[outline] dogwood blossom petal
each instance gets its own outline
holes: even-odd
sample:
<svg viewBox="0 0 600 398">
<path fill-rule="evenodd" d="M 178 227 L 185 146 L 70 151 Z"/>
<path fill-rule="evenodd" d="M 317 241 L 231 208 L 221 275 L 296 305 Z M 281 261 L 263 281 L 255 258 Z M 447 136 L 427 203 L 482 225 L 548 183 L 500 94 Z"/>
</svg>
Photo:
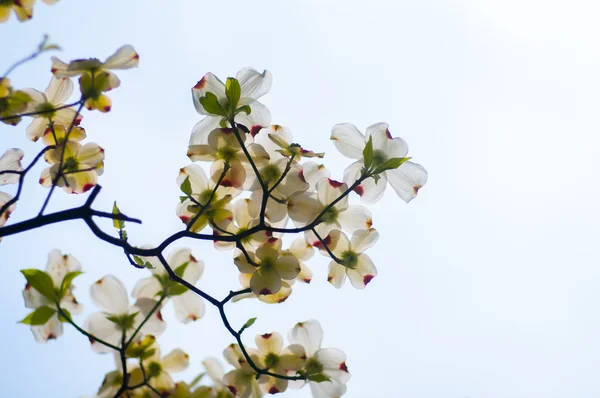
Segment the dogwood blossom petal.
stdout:
<svg viewBox="0 0 600 398">
<path fill-rule="evenodd" d="M 112 275 L 107 275 L 95 282 L 90 288 L 90 293 L 92 300 L 96 306 L 109 313 L 124 314 L 128 312 L 129 306 L 129 302 L 126 288 L 121 281 Z"/>
<path fill-rule="evenodd" d="M 331 283 L 335 288 L 339 288 L 343 287 L 346 277 L 346 268 L 334 261 L 330 261 L 328 269 L 328 275 L 327 279 L 329 283 Z"/>
<path fill-rule="evenodd" d="M 192 291 L 189 290 L 182 294 L 172 298 L 176 316 L 179 321 L 183 323 L 188 323 L 192 321 L 195 321 L 203 317 L 205 310 L 205 305 L 204 300 Z"/>
<path fill-rule="evenodd" d="M 366 230 L 359 230 L 355 232 L 352 236 L 351 241 L 351 246 L 353 250 L 358 253 L 361 253 L 370 248 L 376 243 L 379 238 L 379 234 L 377 230 L 373 228 Z"/>
<path fill-rule="evenodd" d="M 257 99 L 269 92 L 272 84 L 272 75 L 269 71 L 265 70 L 261 73 L 252 68 L 247 67 L 242 69 L 235 75 L 240 84 L 242 97 L 249 97 L 255 99 Z"/>
<path fill-rule="evenodd" d="M 324 332 L 319 322 L 313 319 L 307 321 L 298 323 L 292 328 L 288 334 L 288 338 L 291 344 L 298 344 L 304 347 L 305 350 L 308 357 L 312 357 L 316 351 L 320 349 L 322 343 Z"/>
<path fill-rule="evenodd" d="M 129 69 L 138 66 L 139 62 L 139 56 L 138 54 L 131 45 L 124 45 L 118 49 L 113 55 L 109 56 L 103 64 L 103 68 L 108 69 Z"/>
<path fill-rule="evenodd" d="M 109 321 L 104 313 L 100 312 L 94 312 L 84 321 L 83 329 L 87 331 L 92 335 L 102 340 L 112 344 L 119 345 L 122 333 L 114 322 Z M 99 353 L 107 353 L 113 350 L 94 340 L 91 340 L 91 346 L 93 351 Z"/>
<path fill-rule="evenodd" d="M 315 354 L 314 357 L 319 363 L 323 365 L 324 373 L 331 378 L 343 383 L 347 383 L 350 378 L 350 374 L 348 371 L 346 364 L 346 357 L 345 353 L 338 349 L 334 348 L 319 349 Z"/>
<path fill-rule="evenodd" d="M 326 169 L 324 165 L 311 161 L 309 161 L 302 164 L 303 175 L 304 179 L 309 185 L 308 190 L 311 191 L 315 189 L 317 182 L 324 178 L 330 178 L 330 171 Z M 348 181 L 344 180 L 346 183 Z"/>
<path fill-rule="evenodd" d="M 204 115 L 209 115 L 200 102 L 200 98 L 204 97 L 209 92 L 215 95 L 218 101 L 222 104 L 226 101 L 225 88 L 225 84 L 212 73 L 207 73 L 196 84 L 192 89 L 192 96 L 194 105 L 198 113 Z"/>
<path fill-rule="evenodd" d="M 0 158 L 0 172 L 7 171 L 23 171 L 21 161 L 24 156 L 24 152 L 21 149 L 13 148 L 7 150 Z M 11 184 L 17 183 L 19 180 L 19 175 L 12 173 L 5 173 L 0 175 L 0 185 Z"/>
<path fill-rule="evenodd" d="M 31 329 L 35 339 L 39 343 L 46 343 L 52 339 L 56 339 L 63 334 L 63 326 L 55 313 L 49 320 L 49 321 L 42 325 L 32 326 Z"/>
<path fill-rule="evenodd" d="M 260 354 L 264 356 L 271 353 L 279 354 L 283 348 L 283 341 L 282 337 L 279 333 L 276 332 L 260 335 L 255 336 L 255 342 L 260 353 Z"/>
<path fill-rule="evenodd" d="M 365 146 L 365 138 L 361 132 L 353 125 L 348 123 L 336 124 L 332 129 L 330 140 L 333 140 L 336 147 L 344 156 L 354 159 L 358 159 L 362 157 L 362 153 Z"/>
<path fill-rule="evenodd" d="M 366 207 L 358 205 L 352 205 L 338 215 L 338 220 L 344 230 L 350 233 L 359 230 L 370 229 L 373 223 L 371 213 Z"/>
<path fill-rule="evenodd" d="M 406 161 L 399 168 L 386 171 L 386 174 L 391 186 L 404 201 L 408 203 L 417 196 L 418 190 L 426 184 L 428 175 L 427 171 L 421 165 L 410 161 Z"/>
<path fill-rule="evenodd" d="M 185 370 L 189 365 L 189 355 L 182 350 L 178 348 L 172 351 L 168 354 L 162 358 L 161 362 L 165 371 L 172 372 L 179 372 Z"/>
<path fill-rule="evenodd" d="M 367 128 L 366 133 L 366 140 L 372 137 L 373 150 L 377 151 L 381 151 L 384 155 L 386 159 L 397 158 L 404 158 L 408 152 L 408 145 L 402 138 L 398 137 L 393 138 L 390 133 L 388 127 L 389 127 L 387 123 L 375 123 Z"/>
<path fill-rule="evenodd" d="M 347 389 L 346 385 L 337 381 L 333 379 L 329 382 L 325 382 L 319 383 L 313 382 L 309 383 L 309 384 L 313 398 L 338 398 L 345 394 Z"/>
<path fill-rule="evenodd" d="M 195 124 L 192 130 L 191 136 L 189 142 L 189 146 L 196 145 L 204 145 L 208 144 L 208 135 L 215 129 L 220 127 L 220 118 L 218 117 L 208 116 L 203 119 Z"/>
<path fill-rule="evenodd" d="M 155 277 L 151 276 L 140 280 L 136 283 L 132 292 L 132 297 L 136 298 L 147 297 L 156 297 L 157 294 L 162 291 L 162 287 L 159 281 Z"/>
<path fill-rule="evenodd" d="M 377 270 L 375 266 L 369 256 L 363 253 L 358 254 L 357 264 L 355 268 L 347 268 L 347 274 L 349 279 L 353 286 L 358 289 L 363 289 L 377 274 Z"/>
<path fill-rule="evenodd" d="M 71 80 L 67 78 L 57 78 L 53 76 L 50 83 L 45 92 L 46 101 L 52 104 L 60 104 L 65 102 L 69 98 L 73 91 L 73 84 Z"/>
</svg>

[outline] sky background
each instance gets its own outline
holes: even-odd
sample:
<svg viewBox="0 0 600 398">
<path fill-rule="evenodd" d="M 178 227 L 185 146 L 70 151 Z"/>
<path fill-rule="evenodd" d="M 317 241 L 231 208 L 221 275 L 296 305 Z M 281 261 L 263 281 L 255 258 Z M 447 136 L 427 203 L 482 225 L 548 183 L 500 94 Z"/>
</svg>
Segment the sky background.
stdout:
<svg viewBox="0 0 600 398">
<path fill-rule="evenodd" d="M 261 101 L 271 109 L 273 122 L 291 128 L 296 141 L 326 154 L 324 162 L 338 180 L 351 161 L 338 154 L 328 137 L 333 124 L 349 121 L 363 130 L 372 123 L 386 121 L 393 135 L 403 137 L 410 146 L 409 155 L 429 171 L 429 182 L 408 206 L 391 191 L 371 209 L 381 239 L 369 253 L 380 275 L 362 292 L 348 284 L 338 291 L 326 282 L 327 259 L 318 255 L 308 263 L 316 276 L 310 286 L 298 284 L 284 305 L 269 305 L 247 300 L 227 307 L 233 323 L 240 326 L 251 316 L 259 319 L 245 336 L 249 346 L 255 334 L 276 331 L 285 334 L 297 322 L 316 317 L 325 329 L 324 345 L 345 350 L 352 376 L 346 397 L 476 398 L 591 397 L 600 396 L 600 255 L 596 246 L 600 232 L 599 144 L 600 68 L 598 5 L 591 1 L 492 0 L 248 1 L 62 1 L 53 7 L 37 4 L 33 21 L 21 25 L 14 20 L 0 27 L 0 70 L 29 53 L 46 33 L 65 50 L 57 56 L 65 60 L 88 57 L 106 58 L 123 44 L 133 44 L 141 57 L 139 69 L 118 72 L 123 85 L 110 93 L 114 109 L 107 115 L 86 112 L 83 123 L 89 138 L 106 149 L 106 167 L 96 208 L 108 210 L 115 199 L 125 213 L 145 220 L 143 226 L 128 227 L 134 244 L 156 244 L 182 227 L 174 212 L 179 190 L 175 182 L 179 168 L 189 163 L 185 155 L 191 127 L 200 119 L 192 104 L 189 89 L 209 70 L 224 79 L 246 66 L 270 70 L 275 78 L 270 94 Z M 3 287 L 0 291 L 3 395 L 10 396 L 62 398 L 94 393 L 113 364 L 112 357 L 93 354 L 86 338 L 67 326 L 63 337 L 46 345 L 36 344 L 27 326 L 15 323 L 27 314 L 20 297 L 24 282 L 20 268 L 45 268 L 47 253 L 57 247 L 81 260 L 85 273 L 76 280 L 76 297 L 87 306 L 79 322 L 96 310 L 88 297 L 89 284 L 107 274 L 115 274 L 131 287 L 149 272 L 131 268 L 120 250 L 95 239 L 82 222 L 74 221 L 6 238 L 0 245 Z M 215 309 L 207 306 L 206 317 L 191 325 L 179 325 L 169 305 L 164 314 L 169 326 L 159 340 L 165 353 L 178 346 L 190 354 L 191 366 L 180 378 L 189 381 L 201 370 L 200 361 L 207 356 L 218 356 L 231 341 Z M 173 247 L 189 246 L 207 265 L 198 286 L 220 298 L 239 286 L 229 252 L 216 252 L 210 243 L 179 241 Z M 12 76 L 14 86 L 45 89 L 50 79 L 49 53 L 17 70 Z M 36 215 L 46 191 L 36 184 L 41 164 L 32 173 L 11 223 Z M 0 149 L 19 147 L 26 151 L 25 165 L 42 147 L 25 139 L 26 121 L 16 128 L 0 125 Z M 77 205 L 86 199 L 56 192 L 49 210 Z M 308 388 L 285 393 L 290 397 L 310 397 Z"/>
</svg>

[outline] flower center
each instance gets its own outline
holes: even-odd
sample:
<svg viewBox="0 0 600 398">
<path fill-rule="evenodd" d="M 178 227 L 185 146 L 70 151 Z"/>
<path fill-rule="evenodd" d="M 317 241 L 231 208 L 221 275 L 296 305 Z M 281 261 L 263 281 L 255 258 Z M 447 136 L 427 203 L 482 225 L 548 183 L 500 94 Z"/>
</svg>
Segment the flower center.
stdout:
<svg viewBox="0 0 600 398">
<path fill-rule="evenodd" d="M 312 358 L 311 358 L 307 361 L 306 366 L 306 373 L 310 375 L 313 374 L 318 374 L 322 372 L 323 370 L 323 365 L 319 362 L 316 360 Z"/>
<path fill-rule="evenodd" d="M 388 160 L 387 157 L 383 151 L 379 150 L 375 150 L 373 156 L 373 165 L 376 166 L 382 165 L 386 161 Z"/>
<path fill-rule="evenodd" d="M 350 250 L 348 250 L 343 252 L 341 256 L 341 260 L 343 263 L 343 265 L 349 268 L 354 269 L 356 266 L 358 262 L 358 254 Z"/>
<path fill-rule="evenodd" d="M 336 222 L 339 213 L 338 210 L 333 207 L 329 207 L 320 218 L 320 220 L 326 224 L 330 224 Z"/>
<path fill-rule="evenodd" d="M 261 173 L 262 176 L 264 181 L 268 183 L 271 182 L 275 182 L 279 179 L 281 175 L 281 171 L 280 170 L 277 166 L 273 164 L 270 164 L 263 168 L 263 169 Z"/>
<path fill-rule="evenodd" d="M 280 359 L 278 355 L 273 353 L 270 353 L 265 356 L 265 364 L 268 369 L 270 369 L 274 368 L 279 364 L 280 360 Z"/>
</svg>

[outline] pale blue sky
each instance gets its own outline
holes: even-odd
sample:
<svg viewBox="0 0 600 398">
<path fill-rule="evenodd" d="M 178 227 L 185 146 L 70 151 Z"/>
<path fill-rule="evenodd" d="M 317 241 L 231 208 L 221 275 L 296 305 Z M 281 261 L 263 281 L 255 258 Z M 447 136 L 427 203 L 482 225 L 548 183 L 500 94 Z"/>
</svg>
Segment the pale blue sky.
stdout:
<svg viewBox="0 0 600 398">
<path fill-rule="evenodd" d="M 174 214 L 179 190 L 174 181 L 179 168 L 189 163 L 185 155 L 190 129 L 198 119 L 188 90 L 208 70 L 224 78 L 247 66 L 270 70 L 274 76 L 273 88 L 263 102 L 272 110 L 273 122 L 291 128 L 296 140 L 326 154 L 325 163 L 338 179 L 350 161 L 338 154 L 328 139 L 333 124 L 352 122 L 362 130 L 373 122 L 388 121 L 392 133 L 408 140 L 411 156 L 429 170 L 429 183 L 408 206 L 390 191 L 372 210 L 381 239 L 370 253 L 380 273 L 363 292 L 348 285 L 338 292 L 326 282 L 326 260 L 317 256 L 309 263 L 316 276 L 311 286 L 298 286 L 286 304 L 273 306 L 247 301 L 228 307 L 233 321 L 240 325 L 249 317 L 259 317 L 247 336 L 250 345 L 254 332 L 287 331 L 296 321 L 319 318 L 325 331 L 325 345 L 344 349 L 352 376 L 346 397 L 477 398 L 588 398 L 600 396 L 600 311 L 600 255 L 596 248 L 600 227 L 598 171 L 600 66 L 598 6 L 589 1 L 494 0 L 246 1 L 215 2 L 195 1 L 63 1 L 52 7 L 38 3 L 33 21 L 0 25 L 1 68 L 31 51 L 45 32 L 65 49 L 58 56 L 65 60 L 93 56 L 103 59 L 123 44 L 133 44 L 141 56 L 140 69 L 119 73 L 123 85 L 110 94 L 114 109 L 107 115 L 86 112 L 84 122 L 89 138 L 106 148 L 106 171 L 100 182 L 105 187 L 96 205 L 108 210 L 115 198 L 124 211 L 145 221 L 143 227 L 129 228 L 134 243 L 157 243 L 182 226 Z M 132 285 L 147 273 L 130 268 L 119 249 L 96 241 L 80 221 L 6 238 L 0 245 L 4 287 L 0 292 L 4 362 L 0 367 L 6 396 L 74 397 L 95 392 L 113 359 L 92 353 L 87 340 L 69 328 L 61 339 L 43 346 L 35 343 L 27 327 L 14 323 L 26 314 L 20 294 L 24 281 L 18 269 L 45 266 L 47 252 L 57 247 L 81 260 L 86 273 L 77 280 L 77 296 L 86 306 L 85 315 L 95 311 L 88 294 L 89 283 L 111 272 Z M 179 345 L 191 355 L 192 367 L 181 377 L 190 381 L 205 356 L 218 356 L 231 341 L 213 308 L 208 308 L 204 319 L 184 327 L 166 310 L 169 327 L 161 339 L 165 352 Z M 207 268 L 198 285 L 220 297 L 239 284 L 229 253 L 216 253 L 210 244 L 180 242 L 175 247 L 189 244 Z M 44 89 L 50 78 L 49 56 L 43 56 L 13 74 L 14 85 Z M 26 186 L 25 196 L 11 220 L 18 221 L 34 215 L 46 192 L 36 184 L 38 168 Z M 25 123 L 15 129 L 0 126 L 0 148 L 23 147 L 29 161 L 40 145 L 25 142 Z M 58 193 L 50 207 L 57 210 L 85 199 Z M 310 397 L 308 389 L 283 396 Z"/>
</svg>

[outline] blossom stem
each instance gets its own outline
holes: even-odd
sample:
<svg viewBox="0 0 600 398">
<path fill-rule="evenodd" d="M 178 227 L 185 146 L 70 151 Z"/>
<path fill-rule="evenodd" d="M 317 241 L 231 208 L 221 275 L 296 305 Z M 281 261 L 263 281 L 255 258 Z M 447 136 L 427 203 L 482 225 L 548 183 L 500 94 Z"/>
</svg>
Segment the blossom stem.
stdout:
<svg viewBox="0 0 600 398">
<path fill-rule="evenodd" d="M 167 296 L 163 293 L 160 298 L 155 304 L 148 314 L 145 318 L 136 329 L 123 348 L 124 349 L 126 349 L 132 342 L 136 336 L 147 322 L 154 314 L 157 310 L 162 304 L 166 297 Z"/>
<path fill-rule="evenodd" d="M 83 100 L 80 100 L 78 110 L 77 108 L 76 114 L 73 118 L 67 131 L 65 137 L 64 141 L 62 145 L 62 149 L 60 158 L 59 167 L 57 174 L 52 181 L 52 185 L 39 213 L 38 212 L 38 216 L 42 215 L 44 211 L 49 203 L 51 197 L 60 178 L 63 177 L 64 162 L 64 158 L 69 137 L 75 125 L 77 118 L 84 105 Z"/>
<path fill-rule="evenodd" d="M 92 341 L 97 342 L 105 346 L 120 352 L 120 348 L 116 346 L 106 342 L 98 338 L 86 331 L 74 322 L 70 316 L 61 308 L 59 303 L 55 303 L 57 304 L 57 309 L 60 315 L 70 324 L 78 331 L 87 337 Z"/>
</svg>

